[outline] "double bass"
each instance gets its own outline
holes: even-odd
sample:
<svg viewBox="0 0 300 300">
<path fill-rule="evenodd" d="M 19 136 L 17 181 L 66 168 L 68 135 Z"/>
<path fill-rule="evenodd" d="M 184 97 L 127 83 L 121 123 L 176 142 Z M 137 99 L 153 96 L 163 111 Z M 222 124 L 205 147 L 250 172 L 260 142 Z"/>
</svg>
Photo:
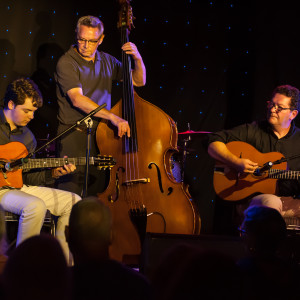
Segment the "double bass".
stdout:
<svg viewBox="0 0 300 300">
<path fill-rule="evenodd" d="M 177 145 L 178 131 L 175 123 L 170 116 L 154 105 L 139 97 L 133 88 L 131 73 L 131 58 L 123 51 L 122 55 L 123 73 L 123 97 L 110 111 L 128 121 L 131 131 L 131 137 L 124 136 L 119 138 L 115 127 L 106 120 L 101 120 L 96 130 L 96 139 L 101 155 L 110 154 L 116 159 L 116 166 L 110 170 L 110 179 L 106 190 L 98 195 L 99 200 L 109 207 L 112 214 L 112 242 L 109 252 L 111 258 L 127 264 L 138 264 L 138 259 L 141 252 L 141 248 L 146 232 L 180 234 L 199 234 L 201 225 L 199 213 L 196 206 L 183 182 L 178 183 L 172 174 L 171 168 L 173 152 L 178 152 Z M 119 0 L 120 5 L 119 20 L 118 26 L 121 32 L 121 45 L 129 41 L 129 35 L 132 25 L 132 9 L 129 4 L 130 0 Z"/>
</svg>

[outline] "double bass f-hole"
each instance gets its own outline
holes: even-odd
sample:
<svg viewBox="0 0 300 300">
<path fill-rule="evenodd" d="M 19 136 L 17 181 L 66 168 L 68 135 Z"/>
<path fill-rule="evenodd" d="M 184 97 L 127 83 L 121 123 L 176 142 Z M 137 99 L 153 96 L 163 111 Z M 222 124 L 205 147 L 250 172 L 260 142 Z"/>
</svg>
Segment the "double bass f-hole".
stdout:
<svg viewBox="0 0 300 300">
<path fill-rule="evenodd" d="M 151 169 L 153 164 L 156 168 L 157 172 L 158 182 L 161 193 L 165 193 L 164 192 L 162 185 L 161 173 L 159 168 L 156 163 L 153 162 L 149 163 L 148 168 Z M 170 195 L 173 191 L 173 188 L 171 187 L 168 188 L 168 194 L 166 195 Z"/>
<path fill-rule="evenodd" d="M 114 200 L 112 195 L 108 195 L 110 196 L 108 198 L 111 203 L 112 203 L 116 202 L 119 198 L 120 193 L 119 178 L 119 173 L 120 169 L 124 174 L 125 170 L 124 168 L 120 166 L 117 171 L 116 174 L 115 186 L 116 190 L 116 195 Z"/>
<path fill-rule="evenodd" d="M 112 195 L 109 196 L 109 200 L 111 203 L 115 202 L 119 199 L 120 191 L 120 186 L 119 181 L 120 183 L 119 173 L 121 170 L 123 174 L 125 171 L 124 167 L 119 167 L 116 173 L 116 179 L 115 181 L 116 195 L 114 200 Z M 128 186 L 126 187 L 136 184 L 145 184 L 150 182 L 150 178 L 142 178 L 130 180 L 126 180 L 121 184 L 124 186 Z M 153 164 L 156 168 L 157 172 L 157 177 L 159 188 L 162 194 L 164 191 L 162 184 L 161 174 L 160 170 L 158 166 L 155 162 L 152 162 L 148 164 L 148 168 L 151 169 Z M 173 188 L 169 186 L 168 190 L 168 194 L 166 195 L 170 195 L 173 191 Z"/>
</svg>

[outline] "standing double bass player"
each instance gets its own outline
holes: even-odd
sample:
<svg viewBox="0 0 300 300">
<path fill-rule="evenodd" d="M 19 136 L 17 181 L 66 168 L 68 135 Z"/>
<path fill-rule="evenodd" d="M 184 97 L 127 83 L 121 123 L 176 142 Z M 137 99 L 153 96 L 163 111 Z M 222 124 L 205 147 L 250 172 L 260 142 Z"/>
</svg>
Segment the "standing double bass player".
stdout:
<svg viewBox="0 0 300 300">
<path fill-rule="evenodd" d="M 109 249 L 111 258 L 132 265 L 138 265 L 143 243 L 147 232 L 151 233 L 198 234 L 200 230 L 200 218 L 196 207 L 183 183 L 177 183 L 171 172 L 171 159 L 172 153 L 177 151 L 177 128 L 175 122 L 164 112 L 153 104 L 142 99 L 134 92 L 130 58 L 123 50 L 122 54 L 123 76 L 123 92 L 122 99 L 112 108 L 111 112 L 127 120 L 130 127 L 130 138 L 124 136 L 122 140 L 117 137 L 116 133 L 105 120 L 101 120 L 98 126 L 96 134 L 97 144 L 102 154 L 106 155 L 111 154 L 116 160 L 116 164 L 111 171 L 109 184 L 103 193 L 98 194 L 99 201 L 110 208 L 113 222 L 112 227 L 113 238 Z M 133 13 L 128 0 L 119 0 L 120 6 L 118 27 L 121 34 L 121 45 L 129 44 L 129 33 L 132 27 Z"/>
<path fill-rule="evenodd" d="M 112 56 L 96 49 L 104 40 L 104 28 L 103 24 L 97 17 L 91 16 L 85 16 L 78 19 L 76 30 L 76 44 L 72 45 L 68 51 L 59 59 L 56 69 L 55 78 L 57 86 L 57 96 L 59 108 L 58 114 L 59 124 L 58 131 L 61 132 L 72 125 L 78 120 L 95 109 L 106 102 L 108 109 L 103 109 L 96 113 L 93 119 L 93 129 L 96 129 L 98 125 L 98 118 L 107 119 L 117 128 L 119 138 L 125 135 L 130 136 L 130 129 L 127 121 L 110 112 L 111 106 L 111 93 L 113 80 L 122 80 L 122 63 Z M 59 148 L 59 156 L 84 156 L 86 152 L 86 135 L 85 131 L 74 130 L 71 134 L 63 136 L 60 141 Z M 141 56 L 135 44 L 129 42 L 122 45 L 122 50 L 127 54 L 132 56 L 134 63 L 134 68 L 132 72 L 132 78 L 134 86 L 144 86 L 146 82 L 146 69 Z M 58 187 L 61 189 L 81 194 L 84 181 L 84 167 L 78 167 L 75 174 L 71 174 L 59 182 Z M 95 166 L 90 166 L 89 173 L 89 185 L 87 191 L 88 195 L 95 195 L 104 189 L 105 185 L 105 172 L 97 170 Z M 95 157 L 98 153 L 94 134 L 91 140 L 91 150 L 90 155 Z"/>
</svg>

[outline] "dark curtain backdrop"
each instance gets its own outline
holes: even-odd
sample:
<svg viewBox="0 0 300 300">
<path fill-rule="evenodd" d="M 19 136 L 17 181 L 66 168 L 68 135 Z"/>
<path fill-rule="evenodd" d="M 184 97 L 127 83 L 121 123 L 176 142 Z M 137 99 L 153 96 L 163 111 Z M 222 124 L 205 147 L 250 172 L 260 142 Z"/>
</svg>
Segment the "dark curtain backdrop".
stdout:
<svg viewBox="0 0 300 300">
<path fill-rule="evenodd" d="M 280 84 L 290 84 L 300 88 L 299 55 L 298 37 L 299 31 L 297 1 L 278 2 L 274 1 L 200 0 L 173 0 L 151 1 L 133 0 L 131 4 L 133 8 L 135 29 L 130 33 L 130 40 L 136 44 L 142 55 L 147 69 L 147 86 L 135 89 L 141 97 L 161 108 L 177 122 L 179 132 L 185 131 L 189 128 L 195 131 L 214 131 L 230 127 L 259 118 L 263 118 L 265 113 L 265 102 L 269 97 L 274 87 Z M 44 96 L 44 107 L 36 113 L 36 117 L 30 126 L 41 143 L 46 139 L 54 136 L 57 123 L 56 116 L 57 107 L 53 74 L 57 60 L 69 47 L 74 41 L 74 31 L 77 19 L 81 16 L 89 14 L 100 17 L 105 26 L 105 39 L 100 49 L 121 59 L 119 32 L 116 27 L 118 16 L 118 4 L 116 0 L 88 1 L 81 6 L 75 6 L 73 1 L 19 0 L 1 0 L 0 8 L 0 96 L 3 97 L 6 85 L 19 76 L 31 76 L 39 86 Z M 189 150 L 186 162 L 185 180 L 201 214 L 203 233 L 218 232 L 218 228 L 226 228 L 232 214 L 232 205 L 216 199 L 212 184 L 214 161 L 206 154 L 205 143 L 205 135 L 194 135 L 187 143 Z M 117 102 L 120 96 L 120 86 L 115 85 L 113 93 L 113 102 Z M 178 145 L 182 146 L 184 139 L 180 136 Z"/>
</svg>

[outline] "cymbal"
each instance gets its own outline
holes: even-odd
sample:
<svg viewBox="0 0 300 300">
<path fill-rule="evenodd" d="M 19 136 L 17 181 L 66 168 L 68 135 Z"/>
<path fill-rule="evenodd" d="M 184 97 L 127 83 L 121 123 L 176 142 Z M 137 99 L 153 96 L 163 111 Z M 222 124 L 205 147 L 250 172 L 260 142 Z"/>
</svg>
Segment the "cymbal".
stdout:
<svg viewBox="0 0 300 300">
<path fill-rule="evenodd" d="M 198 131 L 188 130 L 188 131 L 177 133 L 180 135 L 184 135 L 199 134 L 207 134 L 212 132 L 204 131 Z"/>
</svg>

